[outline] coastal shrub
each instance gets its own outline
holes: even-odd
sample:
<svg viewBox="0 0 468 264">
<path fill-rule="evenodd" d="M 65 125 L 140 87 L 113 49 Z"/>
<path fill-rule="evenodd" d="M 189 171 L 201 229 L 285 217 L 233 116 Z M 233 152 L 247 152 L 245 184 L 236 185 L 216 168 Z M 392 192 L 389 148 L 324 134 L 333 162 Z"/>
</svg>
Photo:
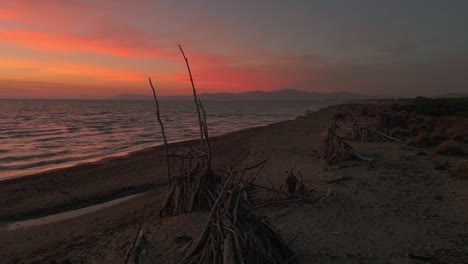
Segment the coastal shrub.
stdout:
<svg viewBox="0 0 468 264">
<path fill-rule="evenodd" d="M 462 112 L 458 112 L 456 115 L 456 117 L 468 118 L 468 111 L 464 111 Z"/>
<path fill-rule="evenodd" d="M 463 179 L 468 179 L 468 161 L 464 161 L 459 164 L 458 164 L 453 172 L 452 176 L 456 178 Z"/>
<path fill-rule="evenodd" d="M 432 142 L 441 142 L 449 139 L 446 132 L 441 130 L 442 129 L 437 129 L 430 135 Z"/>
<path fill-rule="evenodd" d="M 342 113 L 335 113 L 334 118 L 335 122 L 340 121 L 345 119 L 345 115 Z"/>
<path fill-rule="evenodd" d="M 450 165 L 449 161 L 441 162 L 442 161 L 438 161 L 436 162 L 435 163 L 435 167 L 434 165 L 435 170 L 447 170 L 450 166 Z"/>
<path fill-rule="evenodd" d="M 391 129 L 389 134 L 392 136 L 403 137 L 408 137 L 412 135 L 413 134 L 411 130 L 399 128 L 395 128 Z M 418 134 L 416 133 L 415 133 L 416 135 Z"/>
<path fill-rule="evenodd" d="M 415 113 L 430 116 L 455 116 L 464 118 L 468 118 L 468 97 L 460 98 L 439 98 L 433 99 L 421 97 L 417 97 L 412 103 L 398 104 L 394 104 L 392 107 L 393 110 L 404 111 L 411 113 Z"/>
<path fill-rule="evenodd" d="M 426 146 L 432 146 L 433 144 L 433 142 L 431 138 L 428 134 L 424 133 L 422 133 L 418 135 L 410 138 L 408 141 L 408 145 L 413 146 L 421 147 Z"/>
<path fill-rule="evenodd" d="M 454 140 L 446 140 L 441 143 L 434 149 L 434 153 L 438 154 L 455 155 L 461 155 L 465 154 L 464 151 L 464 145 L 461 143 Z"/>
<path fill-rule="evenodd" d="M 369 113 L 368 109 L 365 107 L 360 110 L 360 115 L 364 116 L 368 116 L 369 114 Z"/>
<path fill-rule="evenodd" d="M 463 142 L 467 142 L 468 136 L 468 131 L 466 127 L 460 124 L 459 126 L 455 126 L 448 129 L 447 131 L 447 135 L 451 138 L 457 141 Z"/>
</svg>

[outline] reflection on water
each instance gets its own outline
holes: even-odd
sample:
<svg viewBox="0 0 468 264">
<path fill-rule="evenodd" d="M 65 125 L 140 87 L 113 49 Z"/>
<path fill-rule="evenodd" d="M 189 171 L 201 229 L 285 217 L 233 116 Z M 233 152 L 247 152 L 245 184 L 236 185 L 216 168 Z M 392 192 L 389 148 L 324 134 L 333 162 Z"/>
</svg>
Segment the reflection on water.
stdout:
<svg viewBox="0 0 468 264">
<path fill-rule="evenodd" d="M 153 101 L 103 101 L 81 100 L 0 100 L 0 179 L 29 173 L 43 168 L 53 168 L 106 156 L 116 153 L 133 150 L 160 143 L 161 139 Z M 255 102 L 208 102 L 204 103 L 208 116 L 208 123 L 211 135 L 216 135 L 254 126 L 259 126 L 289 119 L 304 114 L 305 110 L 313 110 L 323 106 L 312 102 L 297 101 Z M 168 132 L 168 140 L 172 141 L 198 137 L 196 111 L 192 101 L 161 101 L 162 117 Z"/>
<path fill-rule="evenodd" d="M 94 212 L 109 207 L 119 204 L 143 194 L 134 194 L 136 195 L 131 195 L 108 202 L 87 207 L 75 210 L 57 214 L 47 216 L 40 218 L 33 219 L 11 223 L 4 226 L 0 228 L 0 230 L 5 230 L 10 231 L 15 230 L 20 228 L 24 228 L 41 225 L 53 223 L 73 218 Z"/>
</svg>

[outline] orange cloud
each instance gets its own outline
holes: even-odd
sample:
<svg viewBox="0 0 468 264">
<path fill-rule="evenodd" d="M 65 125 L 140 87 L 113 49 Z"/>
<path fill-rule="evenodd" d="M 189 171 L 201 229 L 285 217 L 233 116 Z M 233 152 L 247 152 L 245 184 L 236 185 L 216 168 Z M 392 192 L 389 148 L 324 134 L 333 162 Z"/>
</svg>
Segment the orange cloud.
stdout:
<svg viewBox="0 0 468 264">
<path fill-rule="evenodd" d="M 129 87 L 95 85 L 86 85 L 71 83 L 59 83 L 49 82 L 31 81 L 9 80 L 0 80 L 0 87 L 9 87 L 0 89 L 0 97 L 15 98 L 84 98 L 107 98 L 120 93 L 128 93 Z M 135 93 L 142 93 L 143 89 L 135 89 Z"/>
<path fill-rule="evenodd" d="M 147 44 L 126 44 L 124 39 L 115 36 L 103 37 L 64 33 L 58 33 L 42 32 L 27 30 L 0 30 L 0 39 L 21 44 L 29 48 L 50 51 L 70 52 L 77 51 L 84 51 L 101 54 L 106 54 L 129 58 L 135 58 L 154 57 L 158 58 L 167 57 L 169 56 L 159 51 L 158 52 L 158 47 Z"/>
<path fill-rule="evenodd" d="M 38 80 L 46 79 L 55 80 L 65 80 L 70 78 L 77 83 L 81 82 L 76 80 L 82 79 L 103 82 L 109 81 L 116 82 L 142 82 L 145 77 L 138 73 L 126 70 L 115 69 L 110 67 L 64 62 L 50 62 L 30 60 L 4 59 L 0 62 L 0 69 L 16 72 L 18 74 L 12 78 L 25 77 Z"/>
</svg>

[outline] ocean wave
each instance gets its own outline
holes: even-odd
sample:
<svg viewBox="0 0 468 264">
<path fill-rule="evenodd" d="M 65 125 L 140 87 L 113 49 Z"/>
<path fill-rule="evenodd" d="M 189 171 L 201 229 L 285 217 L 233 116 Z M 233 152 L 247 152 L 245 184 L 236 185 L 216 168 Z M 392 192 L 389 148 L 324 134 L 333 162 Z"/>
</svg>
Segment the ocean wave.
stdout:
<svg viewBox="0 0 468 264">
<path fill-rule="evenodd" d="M 47 144 L 45 145 L 36 145 L 36 148 L 47 149 L 55 149 L 63 147 L 62 145 L 55 145 L 51 144 Z"/>
<path fill-rule="evenodd" d="M 6 162 L 21 161 L 25 161 L 33 159 L 48 158 L 60 155 L 68 154 L 72 152 L 68 150 L 63 150 L 63 151 L 47 153 L 39 154 L 26 155 L 14 156 L 10 156 L 2 158 L 0 158 L 0 162 Z"/>
<path fill-rule="evenodd" d="M 77 127 L 71 127 L 67 128 L 67 131 L 70 133 L 77 132 L 81 131 L 81 128 Z"/>
<path fill-rule="evenodd" d="M 111 114 L 113 114 L 112 112 L 104 111 L 102 112 L 97 112 L 85 113 L 84 116 L 97 116 L 95 115 L 99 116 Z"/>
<path fill-rule="evenodd" d="M 60 129 L 26 129 L 28 130 L 22 129 L 17 129 L 13 130 L 11 129 L 8 131 L 4 132 L 4 134 L 10 135 L 25 134 L 48 133 L 52 132 L 56 132 L 63 131 Z"/>
<path fill-rule="evenodd" d="M 37 134 L 33 133 L 17 134 L 5 137 L 6 136 L 0 137 L 0 139 L 4 139 L 11 138 L 9 139 L 24 138 L 34 138 L 46 136 L 51 136 L 60 135 L 64 133 L 62 132 L 56 132 L 52 133 L 45 133 Z"/>
<path fill-rule="evenodd" d="M 138 134 L 137 137 L 142 138 L 147 138 L 156 137 L 157 134 L 155 133 L 148 133 L 144 134 Z"/>
<path fill-rule="evenodd" d="M 60 140 L 65 139 L 68 137 L 60 136 L 58 137 L 49 137 L 36 139 L 33 141 L 38 142 L 46 142 Z"/>
<path fill-rule="evenodd" d="M 75 157 L 56 159 L 39 161 L 37 162 L 23 164 L 11 165 L 0 165 L 0 170 L 21 170 L 35 168 L 47 166 L 52 165 L 56 165 L 70 162 L 74 162 L 81 161 L 97 157 L 95 155 L 91 155 L 89 156 Z"/>
</svg>

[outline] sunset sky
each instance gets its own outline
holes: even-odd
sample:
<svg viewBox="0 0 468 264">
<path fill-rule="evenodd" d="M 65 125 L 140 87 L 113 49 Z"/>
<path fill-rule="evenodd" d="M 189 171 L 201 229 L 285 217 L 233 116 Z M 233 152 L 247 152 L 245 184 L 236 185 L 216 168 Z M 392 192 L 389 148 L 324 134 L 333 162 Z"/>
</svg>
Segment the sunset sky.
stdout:
<svg viewBox="0 0 468 264">
<path fill-rule="evenodd" d="M 152 77 L 161 94 L 189 94 L 190 90 L 185 65 L 176 44 L 182 44 L 190 61 L 195 81 L 201 92 L 240 92 L 252 90 L 273 90 L 289 88 L 321 92 L 346 91 L 370 94 L 415 96 L 454 92 L 468 92 L 468 1 L 446 0 L 361 1 L 337 0 L 312 1 L 248 0 L 231 1 L 209 0 L 200 1 L 116 0 L 47 0 L 39 1 L 1 0 L 0 8 L 0 98 L 30 97 L 51 98 L 102 98 L 123 93 L 150 94 L 146 78 Z"/>
</svg>

